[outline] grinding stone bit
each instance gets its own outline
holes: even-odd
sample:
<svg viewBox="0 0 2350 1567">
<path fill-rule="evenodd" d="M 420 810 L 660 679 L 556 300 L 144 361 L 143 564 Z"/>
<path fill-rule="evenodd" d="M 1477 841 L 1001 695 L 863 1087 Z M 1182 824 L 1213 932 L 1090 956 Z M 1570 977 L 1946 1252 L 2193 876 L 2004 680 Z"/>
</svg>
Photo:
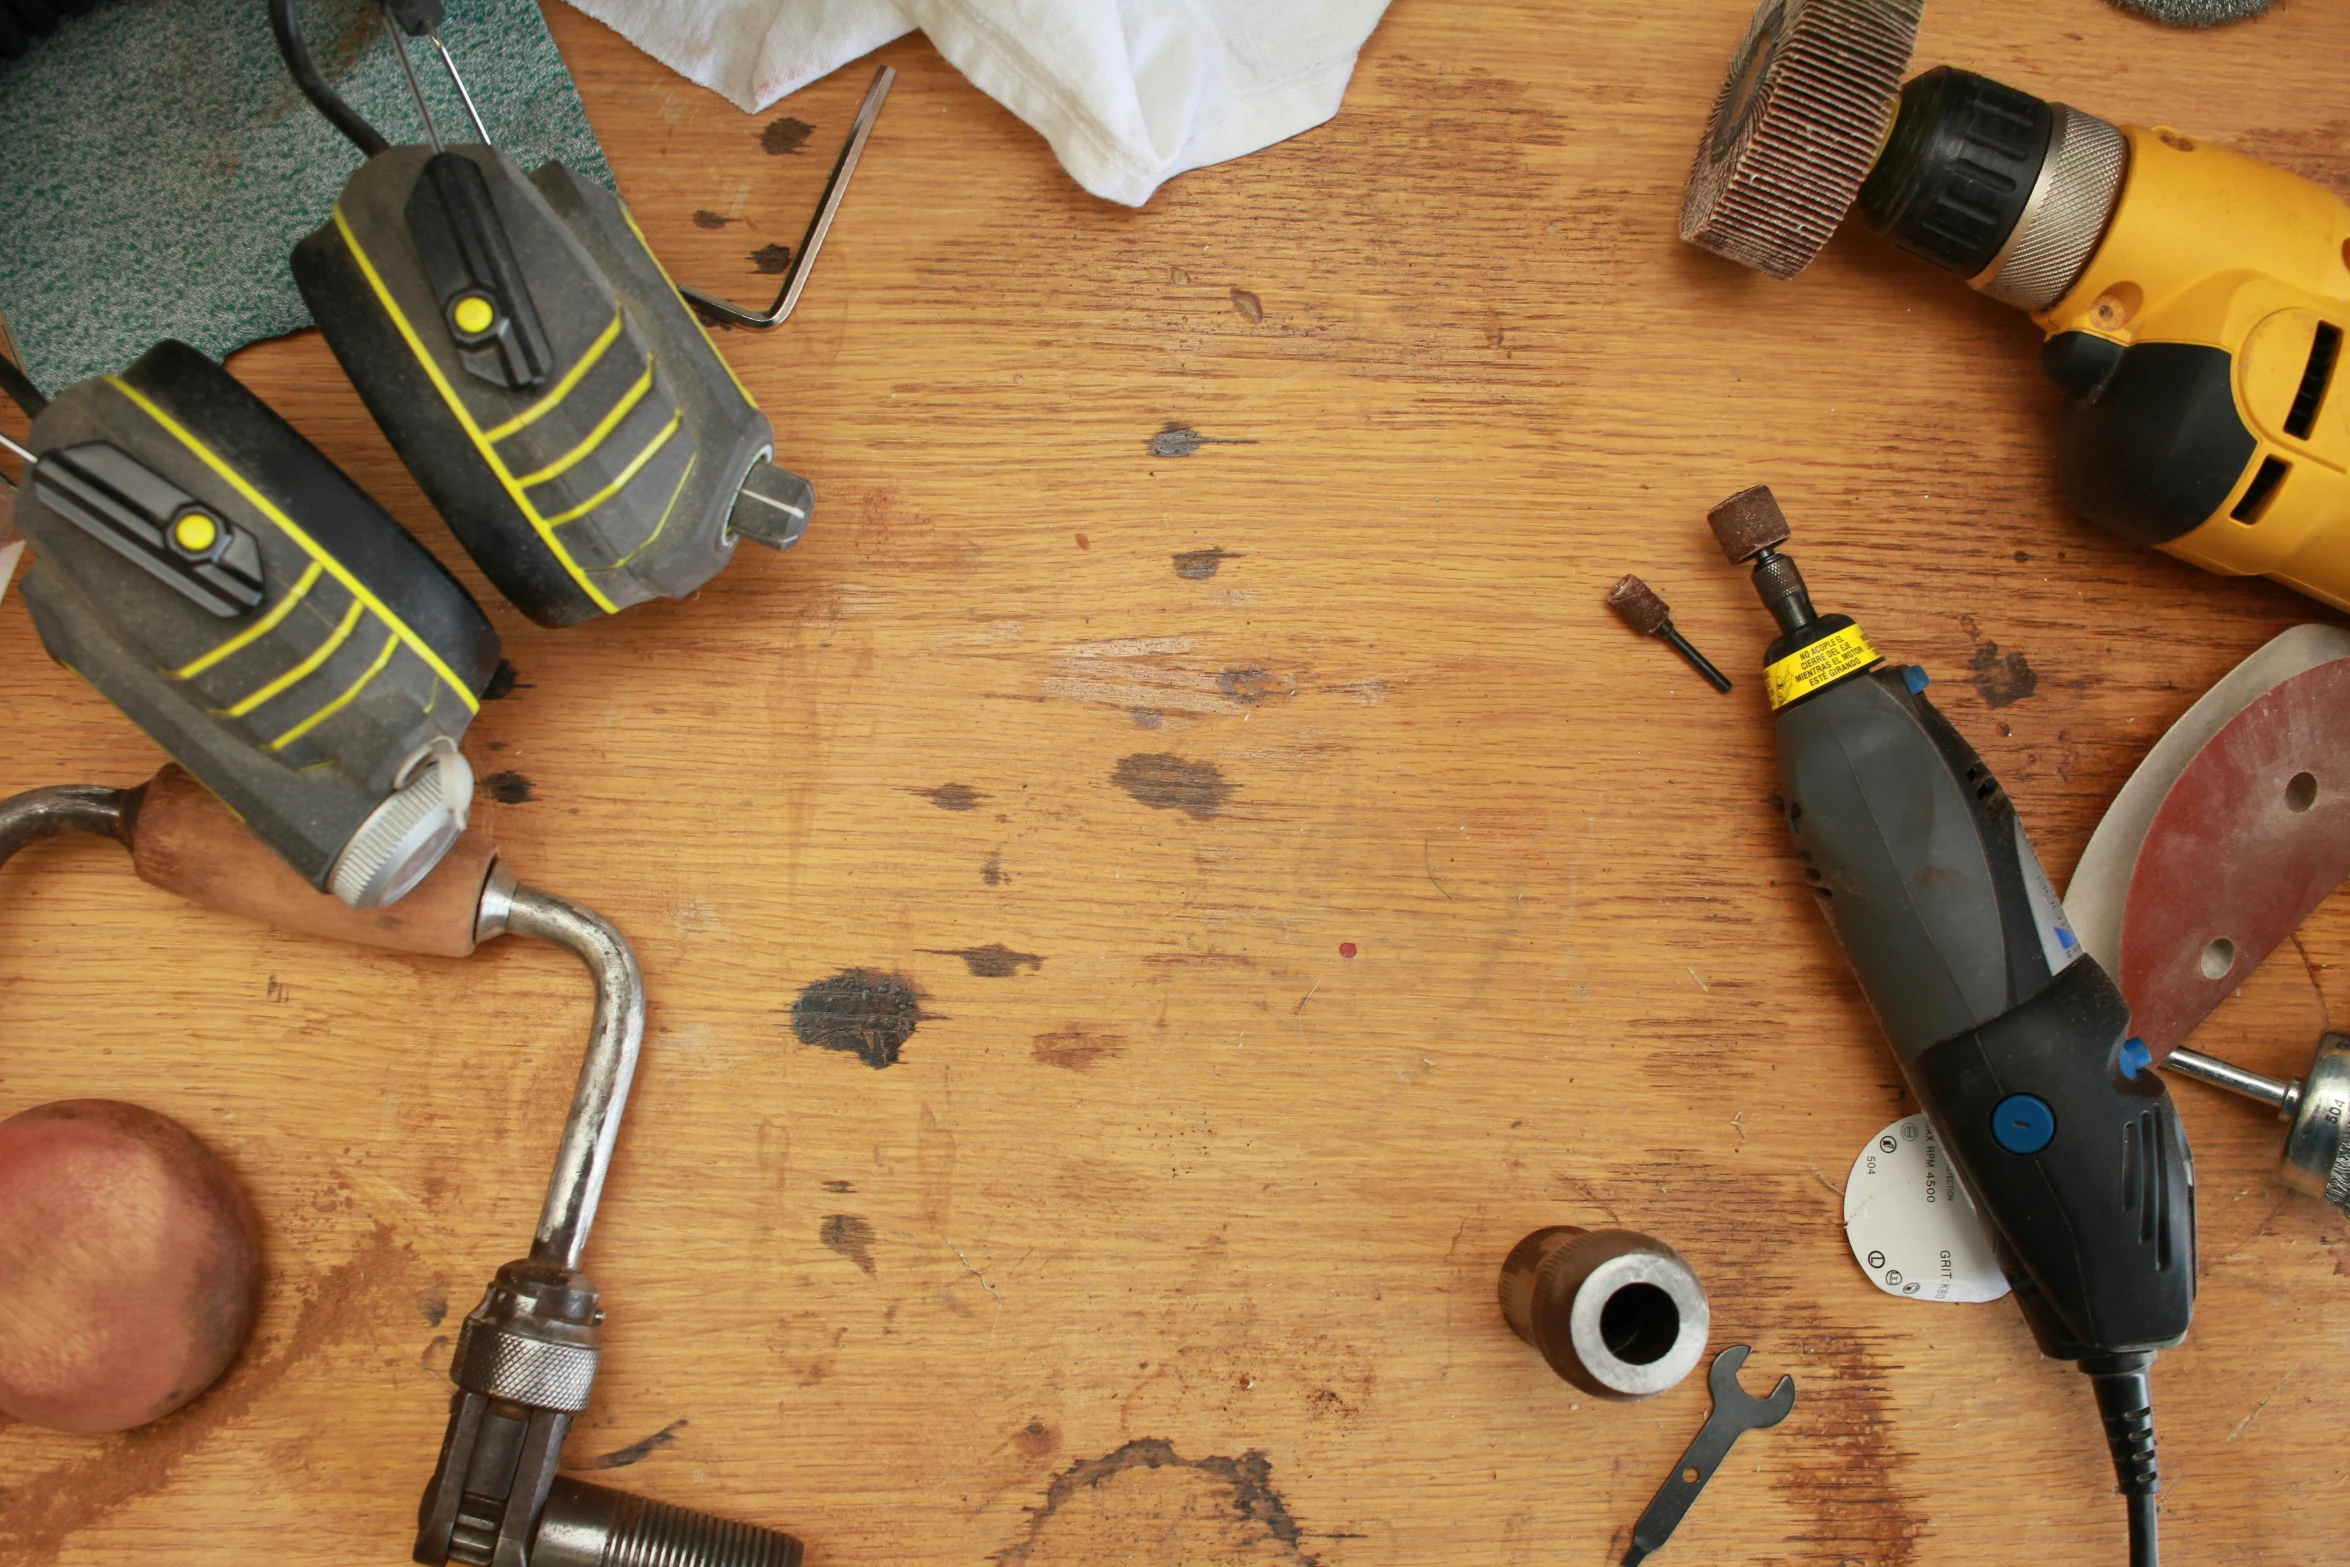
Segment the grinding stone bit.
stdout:
<svg viewBox="0 0 2350 1567">
<path fill-rule="evenodd" d="M 1778 277 L 1794 277 L 1817 255 L 1848 212 L 1873 164 L 1893 115 L 1900 81 L 1911 55 L 1924 0 L 1762 0 L 1717 101 L 1687 184 L 1680 225 L 1682 239 Z"/>
<path fill-rule="evenodd" d="M 2217 26 L 2256 15 L 2268 9 L 2275 0 L 2113 0 L 2120 8 L 2175 26 L 2200 28 Z"/>
</svg>

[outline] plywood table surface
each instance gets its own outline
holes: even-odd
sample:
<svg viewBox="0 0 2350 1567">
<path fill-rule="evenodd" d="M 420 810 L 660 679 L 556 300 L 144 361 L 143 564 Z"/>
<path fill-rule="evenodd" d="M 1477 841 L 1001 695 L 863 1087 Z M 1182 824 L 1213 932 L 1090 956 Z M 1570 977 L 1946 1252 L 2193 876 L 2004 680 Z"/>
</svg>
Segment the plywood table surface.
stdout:
<svg viewBox="0 0 2350 1567">
<path fill-rule="evenodd" d="M 2318 606 L 2127 549 L 2066 515 L 2030 323 L 1853 233 L 1793 285 L 1742 272 L 1675 241 L 1679 181 L 1748 7 L 1738 0 L 1623 6 L 1402 0 L 1377 33 L 1334 123 L 1119 210 L 1075 190 L 1040 141 L 913 37 L 881 52 L 902 75 L 798 318 L 778 333 L 720 338 L 822 502 L 802 548 L 743 557 L 697 598 L 554 634 L 492 605 L 520 681 L 471 731 L 484 823 L 527 879 L 610 915 L 643 953 L 653 1008 L 643 1069 L 587 1263 L 607 1295 L 607 1361 L 569 1462 L 603 1482 L 797 1531 L 813 1564 L 1606 1564 L 1708 1407 L 1701 1376 L 1648 1403 L 1604 1406 L 1558 1382 L 1497 1318 L 1498 1262 L 1540 1224 L 1627 1225 L 1679 1247 L 1711 1292 L 1715 1344 L 1752 1343 L 1751 1384 L 1796 1376 L 1794 1416 L 1739 1446 L 1662 1559 L 1692 1563 L 2120 1562 L 2125 1531 L 2085 1377 L 2038 1357 L 2012 1304 L 1936 1308 L 1880 1295 L 1846 1253 L 1837 1194 L 1854 1153 L 1906 1104 L 1895 1070 L 1785 846 L 1757 666 L 1767 621 L 1701 522 L 1713 500 L 1758 480 L 1778 489 L 1816 595 L 1937 676 L 1934 696 L 2004 778 L 2061 886 L 2105 804 L 2154 738 L 2234 662 Z M 0 1429 L 0 1562 L 399 1563 L 444 1419 L 450 1337 L 494 1267 L 525 1247 L 589 1016 L 577 963 L 513 939 L 456 962 L 356 951 L 187 907 L 138 883 L 110 844 L 45 844 L 0 873 L 0 1112 L 70 1095 L 122 1096 L 177 1116 L 232 1160 L 265 1216 L 270 1271 L 259 1333 L 223 1383 L 176 1417 L 121 1438 Z M 2251 1107 L 2178 1084 L 2201 1179 L 2202 1286 L 2193 1336 L 2156 1368 L 2170 1560 L 2305 1563 L 2337 1557 L 2350 1511 L 2333 1374 L 2350 1350 L 2344 1220 L 2271 1178 L 2278 1130 Z M 2157 30 L 2093 0 L 1936 1 L 1920 50 L 2123 120 L 2166 121 L 2350 189 L 2350 12 L 2312 0 L 2207 36 Z M 681 280 L 763 297 L 759 252 L 794 243 L 871 65 L 747 117 L 559 5 L 549 17 L 642 226 Z M 14 594 L 0 610 L 0 790 L 147 776 L 159 753 L 41 649 Z M 232 364 L 490 598 L 312 335 L 246 352 Z M 2298 1072 L 2332 1006 L 2350 1010 L 2350 915 L 2329 906 L 2213 1019 L 2201 1042 L 2269 1072 Z M 1601 595 L 1635 569 L 1740 685 L 1725 699 L 1608 617 Z"/>
</svg>

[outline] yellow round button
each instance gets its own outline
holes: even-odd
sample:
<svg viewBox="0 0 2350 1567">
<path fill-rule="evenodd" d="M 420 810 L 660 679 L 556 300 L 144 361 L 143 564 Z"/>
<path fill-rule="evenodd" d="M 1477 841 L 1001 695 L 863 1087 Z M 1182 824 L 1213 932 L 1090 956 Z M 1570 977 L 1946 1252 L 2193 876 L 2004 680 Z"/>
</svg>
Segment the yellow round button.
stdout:
<svg viewBox="0 0 2350 1567">
<path fill-rule="evenodd" d="M 200 553 L 211 549 L 219 537 L 220 530 L 216 520 L 204 513 L 192 511 L 181 516 L 174 525 L 173 534 L 174 540 L 181 549 L 190 553 Z"/>
<path fill-rule="evenodd" d="M 487 332 L 496 322 L 497 314 L 490 301 L 478 295 L 461 298 L 454 307 L 452 320 L 459 331 L 470 336 Z"/>
</svg>

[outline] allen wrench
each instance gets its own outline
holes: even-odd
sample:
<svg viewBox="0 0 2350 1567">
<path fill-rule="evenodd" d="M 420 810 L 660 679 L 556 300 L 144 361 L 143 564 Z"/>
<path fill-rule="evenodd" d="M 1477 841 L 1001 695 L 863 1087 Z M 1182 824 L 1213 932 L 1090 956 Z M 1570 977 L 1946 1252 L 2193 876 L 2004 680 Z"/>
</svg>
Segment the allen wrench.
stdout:
<svg viewBox="0 0 2350 1567">
<path fill-rule="evenodd" d="M 894 68 L 884 64 L 877 70 L 848 139 L 829 176 L 816 211 L 789 266 L 781 291 L 770 310 L 757 315 L 702 290 L 681 286 L 678 291 L 690 304 L 715 321 L 766 331 L 787 321 L 798 304 L 814 261 L 828 235 L 896 75 Z"/>
</svg>

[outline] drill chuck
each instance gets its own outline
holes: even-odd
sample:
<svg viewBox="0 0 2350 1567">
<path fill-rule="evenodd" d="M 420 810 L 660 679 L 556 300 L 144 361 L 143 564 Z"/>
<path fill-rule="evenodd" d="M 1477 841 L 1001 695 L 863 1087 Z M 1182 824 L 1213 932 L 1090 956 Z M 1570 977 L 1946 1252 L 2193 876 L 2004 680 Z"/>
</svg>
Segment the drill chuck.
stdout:
<svg viewBox="0 0 2350 1567">
<path fill-rule="evenodd" d="M 1891 134 L 1858 195 L 1858 210 L 1871 228 L 1906 252 L 1966 278 L 1979 290 L 2030 313 L 2044 310 L 2060 299 L 2085 269 L 2112 215 L 2128 167 L 2127 142 L 2109 122 L 1953 67 L 1939 66 L 1904 85 Z"/>
</svg>

